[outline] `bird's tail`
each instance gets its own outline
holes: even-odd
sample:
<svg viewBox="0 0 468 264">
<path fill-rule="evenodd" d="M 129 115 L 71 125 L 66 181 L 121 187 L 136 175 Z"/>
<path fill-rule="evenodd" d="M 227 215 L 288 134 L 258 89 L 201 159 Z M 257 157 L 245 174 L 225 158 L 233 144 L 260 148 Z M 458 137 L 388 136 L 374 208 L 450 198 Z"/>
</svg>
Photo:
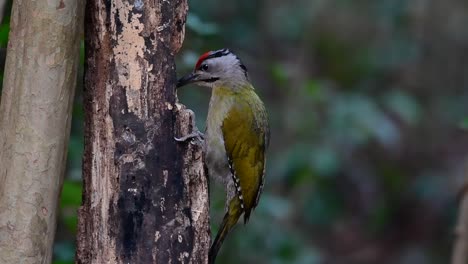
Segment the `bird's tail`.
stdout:
<svg viewBox="0 0 468 264">
<path fill-rule="evenodd" d="M 209 264 L 214 264 L 218 252 L 221 247 L 223 242 L 228 234 L 236 224 L 243 211 L 240 205 L 241 204 L 239 199 L 237 196 L 229 203 L 229 208 L 224 217 L 221 226 L 213 243 L 210 249 L 209 254 Z"/>
</svg>

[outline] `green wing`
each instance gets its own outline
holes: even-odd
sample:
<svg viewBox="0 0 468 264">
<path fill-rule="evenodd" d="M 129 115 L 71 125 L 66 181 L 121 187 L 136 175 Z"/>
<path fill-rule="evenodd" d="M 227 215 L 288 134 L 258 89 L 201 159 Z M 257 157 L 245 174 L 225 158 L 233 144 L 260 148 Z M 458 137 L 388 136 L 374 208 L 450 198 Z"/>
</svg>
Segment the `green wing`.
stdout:
<svg viewBox="0 0 468 264">
<path fill-rule="evenodd" d="M 237 103 L 231 108 L 223 122 L 222 129 L 225 145 L 230 167 L 237 190 L 238 194 L 241 199 L 242 206 L 245 212 L 244 218 L 247 223 L 252 209 L 256 206 L 263 187 L 265 160 L 265 151 L 269 135 L 266 113 L 261 100 L 254 107 L 246 102 Z M 255 110 L 257 115 L 253 115 Z"/>
</svg>

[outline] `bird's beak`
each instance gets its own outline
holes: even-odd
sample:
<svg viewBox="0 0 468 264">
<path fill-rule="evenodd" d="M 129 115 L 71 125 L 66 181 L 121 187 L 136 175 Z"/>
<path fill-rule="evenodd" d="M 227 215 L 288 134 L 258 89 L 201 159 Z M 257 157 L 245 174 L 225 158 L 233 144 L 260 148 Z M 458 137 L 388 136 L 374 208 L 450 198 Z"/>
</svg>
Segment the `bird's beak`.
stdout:
<svg viewBox="0 0 468 264">
<path fill-rule="evenodd" d="M 186 85 L 192 83 L 199 81 L 199 74 L 193 73 L 193 72 L 179 79 L 176 86 L 178 88 Z"/>
</svg>

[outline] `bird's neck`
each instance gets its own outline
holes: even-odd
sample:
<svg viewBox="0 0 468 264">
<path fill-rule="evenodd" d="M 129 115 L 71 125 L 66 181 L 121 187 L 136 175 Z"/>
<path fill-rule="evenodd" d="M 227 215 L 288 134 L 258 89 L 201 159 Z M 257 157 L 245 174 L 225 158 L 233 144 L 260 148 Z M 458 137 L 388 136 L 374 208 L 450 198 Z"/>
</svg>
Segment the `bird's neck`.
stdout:
<svg viewBox="0 0 468 264">
<path fill-rule="evenodd" d="M 220 97 L 247 92 L 254 90 L 253 86 L 248 82 L 246 81 L 228 81 L 226 82 L 220 83 L 212 88 L 212 96 L 220 96 Z"/>
<path fill-rule="evenodd" d="M 230 90 L 234 92 L 239 92 L 246 89 L 253 89 L 253 88 L 248 79 L 244 76 L 237 78 L 230 78 L 227 80 L 218 80 L 220 81 L 214 83 L 213 90 L 220 90 L 221 92 L 224 90 Z"/>
<path fill-rule="evenodd" d="M 210 125 L 221 125 L 222 119 L 234 103 L 241 98 L 247 98 L 249 97 L 248 93 L 252 93 L 253 89 L 252 85 L 248 84 L 243 86 L 231 87 L 226 86 L 218 85 L 212 88 L 212 94 L 210 100 L 208 114 L 209 117 L 214 123 Z"/>
</svg>

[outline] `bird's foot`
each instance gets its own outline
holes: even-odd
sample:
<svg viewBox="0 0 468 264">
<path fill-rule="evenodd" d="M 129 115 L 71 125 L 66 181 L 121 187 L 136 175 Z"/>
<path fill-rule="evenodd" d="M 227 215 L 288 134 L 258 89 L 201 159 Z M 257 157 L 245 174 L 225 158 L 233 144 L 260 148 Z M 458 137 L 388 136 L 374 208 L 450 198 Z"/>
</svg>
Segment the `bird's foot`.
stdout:
<svg viewBox="0 0 468 264">
<path fill-rule="evenodd" d="M 204 134 L 201 132 L 197 130 L 185 136 L 178 138 L 179 137 L 174 137 L 175 140 L 179 142 L 186 142 L 187 140 L 191 140 L 191 143 L 194 144 L 194 139 L 195 139 L 201 142 L 204 142 Z"/>
</svg>

